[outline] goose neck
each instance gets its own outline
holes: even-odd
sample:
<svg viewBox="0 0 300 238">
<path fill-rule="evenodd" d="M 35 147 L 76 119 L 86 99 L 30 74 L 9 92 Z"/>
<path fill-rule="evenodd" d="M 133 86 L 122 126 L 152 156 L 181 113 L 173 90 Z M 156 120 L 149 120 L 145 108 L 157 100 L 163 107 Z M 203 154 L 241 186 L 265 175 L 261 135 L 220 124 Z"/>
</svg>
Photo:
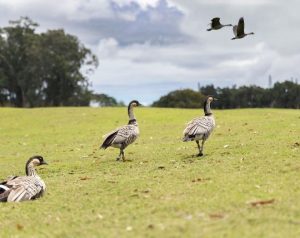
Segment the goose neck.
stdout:
<svg viewBox="0 0 300 238">
<path fill-rule="evenodd" d="M 213 114 L 212 113 L 210 105 L 210 101 L 208 100 L 206 100 L 204 104 L 204 112 L 205 116 L 209 116 Z"/>
<path fill-rule="evenodd" d="M 136 120 L 133 110 L 133 106 L 131 105 L 129 105 L 128 110 L 129 121 L 135 121 L 133 120 L 137 121 Z"/>
<path fill-rule="evenodd" d="M 36 171 L 33 165 L 30 164 L 26 166 L 26 175 L 29 176 L 36 176 L 36 174 L 37 176 Z"/>
</svg>

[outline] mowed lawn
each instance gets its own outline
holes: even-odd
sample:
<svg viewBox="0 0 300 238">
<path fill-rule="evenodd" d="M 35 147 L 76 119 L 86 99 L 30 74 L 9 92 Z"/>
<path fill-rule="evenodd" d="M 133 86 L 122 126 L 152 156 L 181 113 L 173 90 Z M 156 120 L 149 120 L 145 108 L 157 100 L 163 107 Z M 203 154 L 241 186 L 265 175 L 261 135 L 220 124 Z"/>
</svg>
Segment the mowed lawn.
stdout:
<svg viewBox="0 0 300 238">
<path fill-rule="evenodd" d="M 103 135 L 117 127 L 127 123 L 127 108 L 66 108 L 20 109 L 0 108 L 0 180 L 10 175 L 24 175 L 25 163 L 30 156 L 38 154 L 43 156 L 50 165 L 38 168 L 38 172 L 47 185 L 47 191 L 44 197 L 35 201 L 19 203 L 0 203 L 0 237 L 82 237 L 86 238 L 97 237 L 267 237 L 300 237 L 300 110 L 263 109 L 213 110 L 218 125 L 204 147 L 205 156 L 201 158 L 193 157 L 197 152 L 196 142 L 181 143 L 182 132 L 187 121 L 203 114 L 203 110 L 136 108 L 135 112 L 141 131 L 139 139 L 125 150 L 125 155 L 128 161 L 124 163 L 114 161 L 120 151 L 113 148 L 99 150 Z"/>
</svg>

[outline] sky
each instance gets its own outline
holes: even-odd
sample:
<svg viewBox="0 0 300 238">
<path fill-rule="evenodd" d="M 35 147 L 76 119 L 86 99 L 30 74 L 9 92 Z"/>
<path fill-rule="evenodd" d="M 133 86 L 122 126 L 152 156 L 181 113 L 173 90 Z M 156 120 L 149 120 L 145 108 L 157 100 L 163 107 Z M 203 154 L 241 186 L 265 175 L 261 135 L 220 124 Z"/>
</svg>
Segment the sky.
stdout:
<svg viewBox="0 0 300 238">
<path fill-rule="evenodd" d="M 236 85 L 258 85 L 264 87 L 268 87 L 268 76 L 272 75 L 273 82 L 294 78 L 299 78 L 300 52 L 300 32 L 299 28 L 300 18 L 299 12 L 300 6 L 300 1 L 296 0 L 285 1 L 281 0 L 64 0 L 59 2 L 50 0 L 0 0 L 0 27 L 7 26 L 9 20 L 15 20 L 26 15 L 39 24 L 39 31 L 62 28 L 69 34 L 76 35 L 83 44 L 92 50 L 99 60 L 99 67 L 89 76 L 94 92 L 105 93 L 127 103 L 134 98 L 147 105 L 173 90 L 186 88 L 197 89 L 198 82 L 202 87 L 210 83 L 220 87 Z M 206 31 L 212 17 L 220 17 L 223 24 L 237 24 L 239 17 L 245 17 L 245 32 L 255 32 L 251 35 L 239 40 L 231 40 L 233 34 L 231 26 L 217 31 Z"/>
</svg>

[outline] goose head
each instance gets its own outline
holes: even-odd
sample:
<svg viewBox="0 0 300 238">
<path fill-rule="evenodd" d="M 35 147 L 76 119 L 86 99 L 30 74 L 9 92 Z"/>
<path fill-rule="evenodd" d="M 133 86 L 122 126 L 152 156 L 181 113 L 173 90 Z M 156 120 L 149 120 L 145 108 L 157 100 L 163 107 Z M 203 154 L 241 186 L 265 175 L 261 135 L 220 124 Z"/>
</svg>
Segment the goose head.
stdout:
<svg viewBox="0 0 300 238">
<path fill-rule="evenodd" d="M 44 161 L 43 157 L 38 155 L 34 156 L 32 156 L 27 162 L 25 167 L 25 171 L 27 176 L 32 175 L 36 174 L 35 173 L 35 171 L 34 167 L 42 165 L 47 165 L 46 161 Z"/>
<path fill-rule="evenodd" d="M 142 106 L 141 102 L 140 104 L 139 101 L 135 100 L 134 100 L 129 103 L 129 107 L 133 106 L 134 107 Z"/>
<path fill-rule="evenodd" d="M 206 99 L 208 102 L 217 101 L 218 99 L 212 96 L 207 96 L 207 99 Z"/>
<path fill-rule="evenodd" d="M 33 156 L 27 161 L 26 166 L 27 167 L 31 166 L 33 167 L 43 165 L 48 165 L 47 163 L 42 156 L 38 155 L 34 156 Z"/>
</svg>

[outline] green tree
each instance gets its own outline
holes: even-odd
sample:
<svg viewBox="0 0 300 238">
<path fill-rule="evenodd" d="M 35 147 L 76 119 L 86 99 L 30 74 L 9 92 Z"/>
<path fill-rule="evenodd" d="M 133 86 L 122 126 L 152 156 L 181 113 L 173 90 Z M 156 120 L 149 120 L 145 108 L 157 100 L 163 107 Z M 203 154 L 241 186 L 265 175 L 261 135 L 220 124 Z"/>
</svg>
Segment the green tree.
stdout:
<svg viewBox="0 0 300 238">
<path fill-rule="evenodd" d="M 105 107 L 111 107 L 120 106 L 124 106 L 126 105 L 122 102 L 119 102 L 114 98 L 105 94 L 100 94 L 94 93 L 92 96 L 92 102 L 93 102 L 100 105 L 98 106 Z"/>
<path fill-rule="evenodd" d="M 16 105 L 17 107 L 21 107 L 28 102 L 27 94 L 28 88 L 31 87 L 34 80 L 30 77 L 31 65 L 31 61 L 30 52 L 36 40 L 35 29 L 38 25 L 26 17 L 16 21 L 10 21 L 10 26 L 0 29 L 1 34 L 0 47 L 0 67 L 2 78 L 1 83 L 3 88 L 7 89 L 9 92 L 9 97 L 8 97 L 12 104 Z"/>
<path fill-rule="evenodd" d="M 165 96 L 162 97 L 157 101 L 152 104 L 153 107 L 164 107 L 183 108 L 199 108 L 199 107 L 203 102 L 205 98 L 206 97 L 199 92 L 194 91 L 190 89 L 185 89 L 183 90 L 178 90 L 171 92 Z"/>
<path fill-rule="evenodd" d="M 88 103 L 86 99 L 92 94 L 88 89 L 89 83 L 88 79 L 82 74 L 81 70 L 84 66 L 86 70 L 91 71 L 98 63 L 95 55 L 92 54 L 90 50 L 86 48 L 80 43 L 76 37 L 65 33 L 64 30 L 49 30 L 48 32 L 41 34 L 41 56 L 40 61 L 42 70 L 45 98 L 45 104 L 50 106 L 71 105 L 79 105 Z"/>
<path fill-rule="evenodd" d="M 265 89 L 254 85 L 237 87 L 237 86 L 221 88 L 216 88 L 212 85 L 209 85 L 199 88 L 200 93 L 197 95 L 196 91 L 188 90 L 179 90 L 171 92 L 167 95 L 162 97 L 157 101 L 153 103 L 153 106 L 162 107 L 184 107 L 188 108 L 199 107 L 199 94 L 203 97 L 204 94 L 206 96 L 211 95 L 220 99 L 214 103 L 214 108 L 224 109 L 231 108 L 246 108 L 267 107 L 300 108 L 300 85 L 291 81 L 286 81 L 281 83 L 277 82 L 273 88 Z"/>
<path fill-rule="evenodd" d="M 37 34 L 35 31 L 38 24 L 26 17 L 22 17 L 19 21 L 11 21 L 9 26 L 0 29 L 0 91 L 1 95 L 0 100 L 2 104 L 8 101 L 13 105 L 20 107 L 73 105 L 89 105 L 90 98 L 92 93 L 89 89 L 89 83 L 86 72 L 84 75 L 82 68 L 89 72 L 98 66 L 98 61 L 95 55 L 92 54 L 90 50 L 80 43 L 77 37 L 67 34 L 62 30 L 50 30 L 45 33 Z"/>
<path fill-rule="evenodd" d="M 204 95 L 208 96 L 209 95 L 213 95 L 211 96 L 217 95 L 217 90 L 212 83 L 211 85 L 207 85 L 203 87 L 202 87 L 198 90 Z"/>
<path fill-rule="evenodd" d="M 290 81 L 284 81 L 286 82 L 279 83 L 275 83 L 273 88 L 271 92 L 273 100 L 272 104 L 273 104 L 274 107 L 293 108 L 300 108 L 300 85 Z"/>
</svg>

